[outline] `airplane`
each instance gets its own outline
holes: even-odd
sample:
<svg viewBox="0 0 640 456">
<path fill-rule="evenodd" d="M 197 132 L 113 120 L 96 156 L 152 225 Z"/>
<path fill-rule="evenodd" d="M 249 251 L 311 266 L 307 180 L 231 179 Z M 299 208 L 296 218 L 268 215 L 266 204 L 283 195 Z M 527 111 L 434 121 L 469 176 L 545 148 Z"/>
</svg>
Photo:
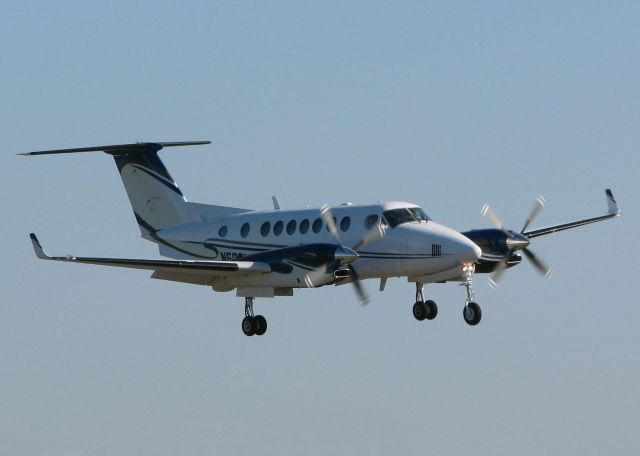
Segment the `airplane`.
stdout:
<svg viewBox="0 0 640 456">
<path fill-rule="evenodd" d="M 483 313 L 475 300 L 473 285 L 474 273 L 493 273 L 491 282 L 496 285 L 503 271 L 520 263 L 523 252 L 538 271 L 548 276 L 551 269 L 528 249 L 532 238 L 619 216 L 620 211 L 610 189 L 606 190 L 608 211 L 605 215 L 535 230 L 526 230 L 545 202 L 539 198 L 520 233 L 507 229 L 489 206 L 485 206 L 484 213 L 497 227 L 459 232 L 434 221 L 417 205 L 405 202 L 380 202 L 368 205 L 342 204 L 338 206 L 289 210 L 281 209 L 276 196 L 272 197 L 273 209 L 259 211 L 233 207 L 188 202 L 157 153 L 165 148 L 211 144 L 209 140 L 180 142 L 152 142 L 39 151 L 17 154 L 28 156 L 75 153 L 104 152 L 113 156 L 143 238 L 158 245 L 160 255 L 171 259 L 102 258 L 73 256 L 48 256 L 34 233 L 29 235 L 37 258 L 46 260 L 150 270 L 151 278 L 207 286 L 218 292 L 236 291 L 237 297 L 244 298 L 245 310 L 241 327 L 245 336 L 264 335 L 267 329 L 267 320 L 254 312 L 254 299 L 293 295 L 293 290 L 351 283 L 361 303 L 370 301 L 361 281 L 367 279 L 380 279 L 379 291 L 384 291 L 388 278 L 406 277 L 416 288 L 412 312 L 417 321 L 434 320 L 439 310 L 434 300 L 425 300 L 424 284 L 462 281 L 467 293 L 462 316 L 468 325 L 475 326 L 480 322 Z"/>
</svg>

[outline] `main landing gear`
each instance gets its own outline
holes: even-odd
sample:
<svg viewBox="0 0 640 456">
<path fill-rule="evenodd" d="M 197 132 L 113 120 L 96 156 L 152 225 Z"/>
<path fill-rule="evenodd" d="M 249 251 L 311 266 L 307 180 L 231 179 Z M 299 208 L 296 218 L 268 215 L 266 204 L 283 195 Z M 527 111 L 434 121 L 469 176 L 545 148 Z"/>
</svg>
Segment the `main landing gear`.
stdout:
<svg viewBox="0 0 640 456">
<path fill-rule="evenodd" d="M 431 300 L 424 301 L 423 289 L 424 285 L 421 283 L 416 282 L 416 301 L 413 307 L 413 315 L 417 320 L 422 321 L 426 319 L 428 320 L 432 320 L 436 317 L 438 312 L 438 308 L 435 302 Z"/>
<path fill-rule="evenodd" d="M 246 336 L 261 335 L 265 334 L 267 327 L 267 320 L 261 315 L 254 315 L 253 305 L 254 297 L 245 297 L 245 316 L 242 322 L 242 331 Z"/>
</svg>

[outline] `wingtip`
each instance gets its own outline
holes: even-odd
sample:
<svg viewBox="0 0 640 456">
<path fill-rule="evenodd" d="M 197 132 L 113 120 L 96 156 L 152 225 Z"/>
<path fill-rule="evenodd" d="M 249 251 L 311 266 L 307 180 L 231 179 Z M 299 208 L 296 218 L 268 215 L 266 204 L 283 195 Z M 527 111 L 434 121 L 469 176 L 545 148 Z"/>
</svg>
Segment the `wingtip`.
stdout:
<svg viewBox="0 0 640 456">
<path fill-rule="evenodd" d="M 606 190 L 605 188 L 605 194 L 607 199 L 608 209 L 609 214 L 618 216 L 622 213 L 621 212 L 614 197 L 612 192 L 611 189 L 607 188 Z"/>
<path fill-rule="evenodd" d="M 44 251 L 35 233 L 30 233 L 30 237 L 34 251 L 36 255 L 39 259 L 50 259 L 50 258 Z"/>
</svg>

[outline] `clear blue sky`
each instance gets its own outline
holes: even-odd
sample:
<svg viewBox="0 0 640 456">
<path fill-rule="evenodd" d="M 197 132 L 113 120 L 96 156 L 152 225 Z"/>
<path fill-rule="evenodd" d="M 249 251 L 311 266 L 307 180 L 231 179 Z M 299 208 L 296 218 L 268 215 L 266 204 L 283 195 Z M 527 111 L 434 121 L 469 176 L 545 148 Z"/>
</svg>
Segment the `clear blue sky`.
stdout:
<svg viewBox="0 0 640 456">
<path fill-rule="evenodd" d="M 4 257 L 0 282 L 0 456 L 152 456 L 222 454 L 327 455 L 448 454 L 446 455 L 640 454 L 640 364 L 637 244 L 640 125 L 640 3 L 631 1 L 519 2 L 308 2 L 288 1 L 26 2 L 4 1 L 0 21 L 2 240 Z M 267 209 L 274 193 L 285 207 L 401 199 L 421 204 L 434 219 L 460 230 L 489 225 L 479 216 L 482 204 L 489 201 L 509 226 L 519 230 L 538 193 L 548 200 L 535 225 L 542 227 L 604 212 L 604 188 L 611 186 L 624 213 L 620 219 L 536 240 L 532 249 L 554 267 L 555 275 L 545 282 L 527 263 L 507 272 L 499 290 L 490 289 L 484 276 L 477 277 L 476 297 L 485 310 L 482 324 L 471 329 L 461 320 L 465 290 L 453 284 L 427 286 L 426 293 L 440 305 L 437 320 L 418 324 L 411 315 L 414 286 L 397 278 L 380 294 L 376 282 L 365 282 L 373 302 L 361 309 L 349 287 L 302 290 L 292 298 L 257 301 L 256 308 L 269 319 L 269 334 L 256 340 L 241 334 L 242 299 L 205 288 L 150 280 L 146 272 L 40 262 L 33 255 L 27 233 L 35 230 L 51 253 L 141 257 L 157 257 L 155 246 L 141 240 L 112 159 L 102 154 L 33 158 L 15 157 L 16 152 L 125 142 L 213 139 L 211 146 L 162 153 L 166 163 L 189 200 Z"/>
</svg>

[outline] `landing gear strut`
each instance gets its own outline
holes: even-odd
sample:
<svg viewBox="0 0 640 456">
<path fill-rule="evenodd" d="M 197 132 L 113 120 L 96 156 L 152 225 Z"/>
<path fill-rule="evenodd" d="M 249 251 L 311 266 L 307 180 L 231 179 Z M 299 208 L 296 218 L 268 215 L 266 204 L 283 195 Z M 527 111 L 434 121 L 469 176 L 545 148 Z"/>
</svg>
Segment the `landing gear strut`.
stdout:
<svg viewBox="0 0 640 456">
<path fill-rule="evenodd" d="M 242 331 L 246 336 L 261 335 L 265 334 L 267 327 L 267 320 L 261 315 L 254 315 L 253 305 L 254 301 L 254 297 L 245 297 L 245 316 L 242 322 Z"/>
<path fill-rule="evenodd" d="M 416 301 L 413 307 L 413 315 L 417 320 L 422 321 L 426 319 L 429 320 L 433 320 L 437 316 L 438 310 L 437 306 L 435 302 L 431 300 L 424 301 L 424 297 L 423 292 L 424 285 L 422 283 L 416 282 Z"/>
<path fill-rule="evenodd" d="M 465 302 L 465 306 L 463 309 L 463 317 L 466 323 L 472 326 L 476 325 L 481 321 L 482 315 L 480 306 L 474 301 L 473 280 L 473 276 L 475 269 L 475 263 L 464 264 L 462 268 L 462 276 L 467 293 L 467 298 Z"/>
</svg>

